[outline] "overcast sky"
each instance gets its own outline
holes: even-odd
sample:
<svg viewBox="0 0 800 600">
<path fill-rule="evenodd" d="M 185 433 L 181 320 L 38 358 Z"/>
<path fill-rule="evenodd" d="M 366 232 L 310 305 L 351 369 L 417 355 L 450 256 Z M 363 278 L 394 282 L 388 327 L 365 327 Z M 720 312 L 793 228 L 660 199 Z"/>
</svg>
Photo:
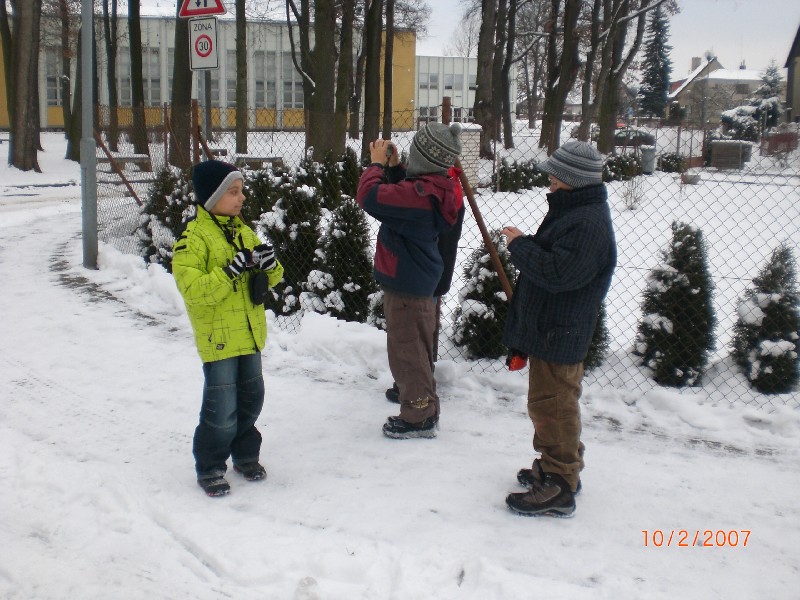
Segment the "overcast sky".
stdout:
<svg viewBox="0 0 800 600">
<path fill-rule="evenodd" d="M 781 69 L 785 63 L 793 41 L 800 25 L 800 2 L 796 0 L 679 0 L 681 13 L 671 18 L 670 41 L 672 47 L 673 77 L 678 80 L 690 70 L 692 56 L 701 56 L 709 49 L 715 54 L 725 68 L 737 68 L 744 59 L 748 69 L 763 71 L 773 58 Z M 466 0 L 429 0 L 432 10 L 428 39 L 418 41 L 418 54 L 441 55 L 459 21 Z"/>
</svg>

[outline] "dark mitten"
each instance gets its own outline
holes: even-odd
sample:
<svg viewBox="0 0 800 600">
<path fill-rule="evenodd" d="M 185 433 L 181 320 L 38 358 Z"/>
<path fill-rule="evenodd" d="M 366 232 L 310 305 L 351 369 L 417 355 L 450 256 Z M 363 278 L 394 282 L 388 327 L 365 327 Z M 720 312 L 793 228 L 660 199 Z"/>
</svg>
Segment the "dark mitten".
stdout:
<svg viewBox="0 0 800 600">
<path fill-rule="evenodd" d="M 228 276 L 232 279 L 236 278 L 250 268 L 254 266 L 252 258 L 252 254 L 250 250 L 245 249 L 239 251 L 234 257 L 231 263 L 222 269 L 228 274 Z"/>
<path fill-rule="evenodd" d="M 258 268 L 266 271 L 273 269 L 276 265 L 276 260 L 274 250 L 272 246 L 268 244 L 262 244 L 257 246 L 253 250 L 253 260 Z"/>
</svg>

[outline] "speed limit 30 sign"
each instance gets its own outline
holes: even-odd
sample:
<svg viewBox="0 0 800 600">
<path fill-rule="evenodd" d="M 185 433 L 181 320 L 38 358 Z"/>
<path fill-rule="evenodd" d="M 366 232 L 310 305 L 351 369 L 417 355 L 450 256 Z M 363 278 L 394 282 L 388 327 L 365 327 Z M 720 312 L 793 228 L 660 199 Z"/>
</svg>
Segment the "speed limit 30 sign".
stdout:
<svg viewBox="0 0 800 600">
<path fill-rule="evenodd" d="M 188 21 L 190 36 L 190 69 L 195 70 L 215 69 L 219 68 L 217 33 L 217 19 L 214 17 L 202 17 L 200 18 L 193 18 Z"/>
</svg>

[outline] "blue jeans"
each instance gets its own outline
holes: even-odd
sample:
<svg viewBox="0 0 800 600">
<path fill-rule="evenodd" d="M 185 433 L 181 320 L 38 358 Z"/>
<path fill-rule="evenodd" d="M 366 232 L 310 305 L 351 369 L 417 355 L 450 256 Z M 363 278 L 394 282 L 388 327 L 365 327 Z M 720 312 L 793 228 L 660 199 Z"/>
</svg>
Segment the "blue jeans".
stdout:
<svg viewBox="0 0 800 600">
<path fill-rule="evenodd" d="M 225 475 L 228 456 L 232 457 L 234 464 L 242 464 L 258 460 L 261 442 L 261 435 L 254 425 L 263 407 L 264 395 L 261 354 L 257 353 L 204 363 L 203 370 L 205 377 L 202 406 L 198 425 L 194 433 L 193 450 L 198 480 Z"/>
</svg>

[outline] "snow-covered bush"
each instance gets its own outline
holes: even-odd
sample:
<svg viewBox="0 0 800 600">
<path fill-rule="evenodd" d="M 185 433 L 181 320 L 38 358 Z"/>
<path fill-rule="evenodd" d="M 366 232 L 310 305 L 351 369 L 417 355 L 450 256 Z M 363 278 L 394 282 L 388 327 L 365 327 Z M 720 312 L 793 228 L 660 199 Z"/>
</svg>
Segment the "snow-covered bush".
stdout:
<svg viewBox="0 0 800 600">
<path fill-rule="evenodd" d="M 658 161 L 658 167 L 662 172 L 669 173 L 682 173 L 686 171 L 687 167 L 687 160 L 682 154 L 675 152 L 661 154 Z"/>
<path fill-rule="evenodd" d="M 369 298 L 376 290 L 376 284 L 373 277 L 369 227 L 364 212 L 352 198 L 344 197 L 338 208 L 334 210 L 314 261 L 314 268 L 309 274 L 300 297 L 302 309 L 329 314 L 348 321 L 367 322 L 369 313 Z"/>
<path fill-rule="evenodd" d="M 467 355 L 471 358 L 498 358 L 508 352 L 501 340 L 504 325 L 507 313 L 508 299 L 500 284 L 500 280 L 492 264 L 490 255 L 485 245 L 473 252 L 464 269 L 465 281 L 464 286 L 459 293 L 459 304 L 454 315 L 453 340 L 456 345 L 465 348 Z M 491 237 L 509 281 L 514 281 L 514 270 L 510 262 L 510 256 L 503 237 L 498 232 L 494 232 Z"/>
<path fill-rule="evenodd" d="M 549 176 L 539 170 L 537 162 L 533 160 L 520 162 L 514 161 L 510 166 L 507 159 L 503 158 L 496 174 L 492 175 L 492 185 L 493 191 L 512 192 L 518 192 L 524 189 L 532 189 L 536 187 L 547 187 L 549 184 Z"/>
<path fill-rule="evenodd" d="M 652 270 L 648 277 L 642 305 L 643 318 L 639 324 L 633 352 L 642 357 L 641 363 L 652 370 L 654 378 L 659 384 L 676 387 L 699 385 L 708 361 L 708 354 L 714 347 L 714 329 L 716 322 L 712 301 L 713 286 L 707 263 L 707 251 L 701 231 L 690 225 L 672 222 L 672 240 L 668 251 L 663 251 L 663 262 Z"/>
<path fill-rule="evenodd" d="M 793 390 L 800 379 L 800 339 L 800 298 L 796 283 L 796 264 L 790 248 L 782 243 L 773 253 L 768 262 L 753 281 L 753 287 L 747 290 L 738 307 L 738 318 L 734 328 L 733 350 L 732 354 L 754 388 L 763 393 L 783 393 Z"/>
<path fill-rule="evenodd" d="M 162 265 L 171 272 L 172 246 L 184 227 L 184 221 L 194 214 L 195 206 L 193 202 L 191 178 L 179 169 L 170 166 L 158 172 L 145 201 L 138 229 L 140 245 L 145 261 Z"/>
<path fill-rule="evenodd" d="M 368 303 L 369 305 L 367 323 L 381 330 L 386 330 L 386 320 L 383 308 L 383 302 L 384 294 L 383 290 L 379 289 L 368 297 Z"/>
<path fill-rule="evenodd" d="M 613 155 L 609 156 L 604 163 L 602 178 L 604 182 L 617 181 L 627 181 L 642 173 L 641 160 L 634 154 L 625 154 Z"/>
<path fill-rule="evenodd" d="M 314 262 L 321 235 L 321 206 L 320 195 L 317 189 L 310 186 L 285 183 L 278 188 L 279 199 L 270 211 L 263 214 L 259 220 L 256 229 L 261 236 L 273 241 L 276 254 L 284 268 L 284 276 L 282 281 L 270 290 L 270 296 L 265 304 L 266 308 L 271 309 L 278 315 L 292 314 L 300 309 L 300 294 L 303 286 L 314 267 Z"/>
<path fill-rule="evenodd" d="M 264 169 L 255 171 L 245 170 L 243 172 L 245 178 L 243 192 L 246 197 L 242 212 L 254 226 L 260 219 L 262 214 L 271 211 L 278 200 L 284 185 L 292 181 L 291 173 L 283 167 L 274 168 L 269 166 Z"/>
</svg>

